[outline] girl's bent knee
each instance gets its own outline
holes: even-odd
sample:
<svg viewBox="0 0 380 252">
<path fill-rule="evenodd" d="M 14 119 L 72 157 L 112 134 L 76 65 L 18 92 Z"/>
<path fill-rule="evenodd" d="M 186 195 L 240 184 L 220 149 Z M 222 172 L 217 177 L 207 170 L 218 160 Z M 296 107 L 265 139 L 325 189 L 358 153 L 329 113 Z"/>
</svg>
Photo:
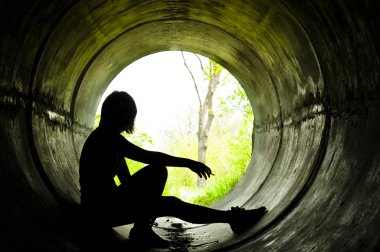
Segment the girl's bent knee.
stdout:
<svg viewBox="0 0 380 252">
<path fill-rule="evenodd" d="M 149 174 L 155 176 L 163 175 L 167 176 L 168 172 L 166 166 L 160 165 L 147 165 L 147 166 L 137 172 L 136 174 L 140 173 Z"/>
<path fill-rule="evenodd" d="M 166 166 L 160 165 L 150 165 L 150 167 L 155 176 L 164 177 L 166 178 L 168 174 L 168 171 Z"/>
<path fill-rule="evenodd" d="M 167 168 L 166 166 L 162 165 L 156 165 L 156 169 L 165 174 L 167 174 L 168 173 Z"/>
<path fill-rule="evenodd" d="M 155 181 L 161 181 L 165 184 L 168 176 L 168 171 L 166 167 L 162 165 L 149 165 L 143 169 L 149 174 L 149 177 L 153 179 Z"/>
<path fill-rule="evenodd" d="M 163 198 L 165 198 L 166 203 L 169 205 L 177 204 L 181 204 L 184 203 L 182 200 L 174 196 L 163 196 Z"/>
</svg>

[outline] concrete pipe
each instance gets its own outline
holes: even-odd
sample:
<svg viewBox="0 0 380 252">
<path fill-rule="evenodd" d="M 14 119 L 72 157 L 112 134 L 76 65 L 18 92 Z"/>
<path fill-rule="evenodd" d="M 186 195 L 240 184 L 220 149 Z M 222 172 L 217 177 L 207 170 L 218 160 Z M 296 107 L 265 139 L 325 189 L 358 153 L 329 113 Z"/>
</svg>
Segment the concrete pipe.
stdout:
<svg viewBox="0 0 380 252">
<path fill-rule="evenodd" d="M 245 175 L 231 193 L 217 203 L 214 207 L 225 209 L 235 205 L 242 205 L 248 208 L 265 205 L 270 211 L 259 223 L 246 233 L 234 235 L 225 224 L 213 224 L 190 228 L 184 232 L 193 238 L 187 250 L 258 251 L 374 251 L 379 248 L 380 226 L 380 154 L 379 136 L 380 130 L 379 96 L 380 92 L 379 33 L 378 8 L 374 1 L 298 1 L 292 0 L 272 1 L 256 0 L 182 1 L 178 0 L 156 1 L 74 1 L 28 1 L 16 0 L 1 2 L 0 83 L 0 251 L 11 251 L 34 248 L 40 251 L 80 251 L 77 236 L 72 234 L 77 228 L 74 212 L 79 201 L 78 160 L 82 144 L 92 128 L 94 115 L 101 96 L 109 83 L 118 72 L 133 61 L 155 52 L 170 50 L 186 50 L 207 56 L 221 63 L 240 81 L 251 101 L 255 114 L 254 155 Z"/>
</svg>

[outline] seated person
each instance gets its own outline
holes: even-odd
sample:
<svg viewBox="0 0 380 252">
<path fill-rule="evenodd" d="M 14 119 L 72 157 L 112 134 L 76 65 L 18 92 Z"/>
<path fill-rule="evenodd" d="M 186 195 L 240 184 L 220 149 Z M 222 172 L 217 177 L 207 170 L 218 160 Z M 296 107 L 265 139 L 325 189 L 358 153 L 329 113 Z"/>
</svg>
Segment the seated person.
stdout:
<svg viewBox="0 0 380 252">
<path fill-rule="evenodd" d="M 168 247 L 168 242 L 157 235 L 152 229 L 152 224 L 157 217 L 168 216 L 176 217 L 188 222 L 201 224 L 205 223 L 228 223 L 234 232 L 243 232 L 257 222 L 266 212 L 265 207 L 251 210 L 235 207 L 227 211 L 219 210 L 187 203 L 175 197 L 162 195 L 168 175 L 166 166 L 187 167 L 199 176 L 208 179 L 212 173 L 211 169 L 204 164 L 190 159 L 171 156 L 163 153 L 145 150 L 133 144 L 123 137 L 120 133 L 125 131 L 129 134 L 133 133 L 134 125 L 137 110 L 134 100 L 128 93 L 115 91 L 106 98 L 101 108 L 101 120 L 98 128 L 93 131 L 87 139 L 83 147 L 80 159 L 80 170 L 81 204 L 86 214 L 90 215 L 96 222 L 108 226 L 119 226 L 134 223 L 129 236 L 131 240 L 148 244 L 153 247 Z M 132 159 L 148 165 L 131 176 L 124 158 Z"/>
</svg>

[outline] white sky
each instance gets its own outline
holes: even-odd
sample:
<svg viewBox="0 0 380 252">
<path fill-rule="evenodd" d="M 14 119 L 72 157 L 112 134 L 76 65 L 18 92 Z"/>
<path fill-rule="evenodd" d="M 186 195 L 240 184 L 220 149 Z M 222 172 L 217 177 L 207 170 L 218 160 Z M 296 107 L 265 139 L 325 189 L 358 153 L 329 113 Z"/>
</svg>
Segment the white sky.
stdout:
<svg viewBox="0 0 380 252">
<path fill-rule="evenodd" d="M 140 59 L 131 64 L 118 74 L 110 84 L 103 96 L 98 109 L 98 113 L 105 97 L 115 90 L 126 91 L 135 99 L 138 111 L 136 119 L 136 128 L 149 134 L 153 134 L 162 130 L 174 127 L 178 122 L 177 117 L 190 109 L 197 109 L 198 101 L 193 82 L 188 71 L 184 66 L 182 57 L 180 51 L 168 51 L 152 54 Z M 185 52 L 186 62 L 193 72 L 197 79 L 197 83 L 201 82 L 203 78 L 198 59 L 191 53 Z M 207 63 L 208 58 L 202 57 L 204 67 Z M 221 88 L 218 89 L 219 93 L 224 91 L 219 91 Z"/>
</svg>

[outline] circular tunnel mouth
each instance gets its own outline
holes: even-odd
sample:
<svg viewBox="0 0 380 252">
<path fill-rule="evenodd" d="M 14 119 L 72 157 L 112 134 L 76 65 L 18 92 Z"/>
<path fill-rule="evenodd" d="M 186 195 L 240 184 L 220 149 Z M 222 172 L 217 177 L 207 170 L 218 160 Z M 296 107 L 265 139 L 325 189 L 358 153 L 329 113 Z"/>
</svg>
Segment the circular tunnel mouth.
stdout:
<svg viewBox="0 0 380 252">
<path fill-rule="evenodd" d="M 78 94 L 73 94 L 77 99 L 73 101 L 74 115 L 75 117 L 84 111 L 88 115 L 88 111 L 91 110 L 91 115 L 95 114 L 91 105 L 82 103 L 83 97 L 86 102 L 89 101 L 89 95 L 85 92 L 88 84 L 90 90 L 104 90 L 98 95 L 90 98 L 98 102 L 108 85 L 110 79 L 117 75 L 117 73 L 127 65 L 141 58 L 145 57 L 154 53 L 166 51 L 169 43 L 176 42 L 170 46 L 170 50 L 174 50 L 189 51 L 195 53 L 201 53 L 219 62 L 222 62 L 228 66 L 227 70 L 236 71 L 235 68 L 241 69 L 237 73 L 237 79 L 250 82 L 254 81 L 255 77 L 252 73 L 250 68 L 241 63 L 238 65 L 229 63 L 232 59 L 235 63 L 237 58 L 231 58 L 235 55 L 227 55 L 228 59 L 220 58 L 220 53 L 216 54 L 215 52 L 220 50 L 220 44 L 216 45 L 220 39 L 230 40 L 235 45 L 240 42 L 228 34 L 217 28 L 215 38 L 207 34 L 207 36 L 198 31 L 204 30 L 204 26 L 209 33 L 216 28 L 208 26 L 202 23 L 192 21 L 180 22 L 174 21 L 168 22 L 157 21 L 136 28 L 129 31 L 116 39 L 113 43 L 109 43 L 97 57 L 86 70 L 86 72 L 82 73 L 83 78 L 82 82 L 76 85 L 79 85 Z M 141 55 L 134 57 L 130 54 L 131 52 L 128 46 L 125 46 L 125 40 L 133 36 L 133 41 L 131 43 L 133 49 L 135 44 L 139 44 L 146 35 L 152 33 L 152 29 L 154 31 L 153 40 L 155 36 L 160 37 L 163 32 L 167 38 L 164 40 L 156 41 L 152 44 L 141 46 Z M 105 65 L 113 64 L 114 58 L 108 58 L 109 54 L 114 55 L 116 50 L 120 54 L 117 58 L 124 56 L 123 62 L 126 62 L 117 66 L 118 70 L 114 71 L 112 77 L 107 76 L 110 74 L 105 74 L 107 82 L 97 82 L 92 78 L 95 76 L 104 75 L 103 70 Z M 181 30 L 187 33 L 192 34 L 188 41 L 182 41 L 181 37 L 187 37 L 190 35 L 176 34 L 171 38 L 167 32 L 169 30 Z M 248 97 L 251 103 L 255 101 L 253 97 L 255 92 L 252 87 L 246 86 L 243 81 L 242 86 L 244 90 L 249 89 L 250 93 Z M 257 56 L 250 50 L 245 57 L 250 56 L 257 60 Z M 214 207 L 221 208 L 225 208 L 224 205 L 228 205 L 228 203 L 217 203 Z M 254 62 L 260 70 L 265 69 L 260 61 Z M 268 75 L 265 70 L 260 73 L 265 75 L 266 80 L 270 81 L 269 73 Z M 189 27 L 199 32 L 195 36 L 193 32 L 189 31 Z M 204 46 L 211 44 L 215 44 L 212 50 Z M 247 169 L 252 169 L 252 161 L 251 161 Z M 231 51 L 227 45 L 223 50 Z M 75 118 L 73 122 L 78 123 L 80 119 Z M 84 127 L 91 128 L 91 123 L 89 123 Z M 97 65 L 97 61 L 102 62 L 96 67 L 91 67 Z M 242 55 L 239 55 L 238 61 L 242 59 Z M 241 206 L 245 201 L 237 203 Z M 191 42 L 198 39 L 198 43 Z M 275 100 L 275 107 L 279 101 Z M 244 70 L 244 76 L 240 73 Z M 120 49 L 122 43 L 124 47 Z M 260 115 L 255 116 L 260 118 Z M 121 52 L 119 50 L 126 50 Z"/>
<path fill-rule="evenodd" d="M 177 51 L 164 51 L 146 56 L 134 62 L 122 69 L 110 83 L 102 96 L 101 101 L 97 107 L 94 122 L 95 128 L 99 126 L 101 106 L 105 98 L 114 91 L 124 91 L 130 94 L 135 100 L 138 110 L 133 134 L 121 133 L 128 140 L 145 149 L 163 152 L 173 155 L 198 160 L 199 156 L 199 114 L 201 110 L 200 102 L 206 107 L 206 93 L 210 90 L 211 98 L 211 127 L 206 131 L 207 138 L 205 156 L 205 160 L 200 160 L 212 168 L 213 174 L 203 185 L 198 184 L 204 182 L 188 169 L 168 169 L 169 173 L 163 196 L 175 196 L 187 202 L 210 206 L 228 194 L 246 171 L 248 164 L 252 157 L 252 146 L 254 113 L 246 95 L 240 84 L 223 66 L 216 62 L 216 70 L 211 70 L 214 63 L 209 58 L 189 52 Z M 129 170 L 132 175 L 146 165 L 126 159 Z M 213 71 L 217 77 L 217 84 L 215 88 L 210 89 L 212 74 L 206 71 Z"/>
<path fill-rule="evenodd" d="M 44 49 L 34 83 L 33 92 L 43 100 L 54 100 L 52 106 L 47 107 L 43 101 L 33 103 L 32 120 L 34 143 L 46 175 L 59 195 L 67 201 L 79 202 L 78 174 L 76 168 L 82 145 L 91 130 L 97 104 L 109 83 L 122 68 L 136 60 L 151 53 L 169 50 L 190 51 L 204 55 L 224 65 L 241 83 L 255 111 L 255 122 L 254 157 L 251 161 L 244 176 L 231 193 L 215 204 L 215 208 L 226 209 L 237 205 L 252 209 L 264 205 L 270 212 L 249 232 L 235 237 L 226 227 L 215 224 L 199 227 L 188 231 L 196 237 L 205 232 L 217 238 L 218 244 L 207 245 L 206 238 L 195 240 L 200 244 L 199 249 L 237 248 L 242 242 L 252 239 L 285 216 L 301 197 L 315 175 L 322 149 L 321 143 L 326 134 L 324 104 L 321 92 L 324 88 L 318 62 L 307 36 L 295 18 L 279 3 L 271 4 L 262 3 L 260 11 L 253 9 L 241 14 L 256 13 L 246 25 L 234 25 L 235 9 L 223 14 L 225 18 L 221 20 L 214 17 L 215 13 L 176 13 L 184 6 L 152 6 L 162 10 L 145 13 L 147 7 L 138 4 L 128 8 L 121 3 L 115 9 L 125 8 L 123 14 L 110 11 L 105 14 L 101 10 L 107 6 L 99 5 L 95 9 L 81 3 L 74 6 L 64 17 L 52 33 Z M 134 20 L 127 18 L 132 12 L 145 14 Z M 92 14 L 92 19 L 78 21 L 83 13 Z M 54 151 L 60 145 L 66 146 L 60 154 Z M 77 27 L 66 27 L 72 23 L 77 23 Z M 162 18 L 159 13 L 170 13 Z M 60 144 L 56 139 L 64 139 Z M 65 123 L 70 126 L 61 128 Z"/>
</svg>

